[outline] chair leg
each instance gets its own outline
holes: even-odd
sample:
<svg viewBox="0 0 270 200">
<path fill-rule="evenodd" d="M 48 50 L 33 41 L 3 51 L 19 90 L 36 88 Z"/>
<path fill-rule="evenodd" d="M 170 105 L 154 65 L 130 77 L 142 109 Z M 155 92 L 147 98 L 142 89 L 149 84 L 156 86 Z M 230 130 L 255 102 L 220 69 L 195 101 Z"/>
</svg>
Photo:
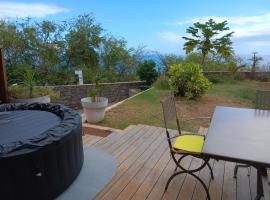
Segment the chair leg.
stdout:
<svg viewBox="0 0 270 200">
<path fill-rule="evenodd" d="M 164 193 L 167 192 L 168 186 L 169 188 L 170 183 L 173 179 L 175 177 L 178 175 L 183 174 L 188 172 L 183 171 L 179 171 L 179 172 L 174 173 L 168 180 L 165 187 Z"/>
<path fill-rule="evenodd" d="M 178 164 L 180 165 L 181 160 L 187 156 L 189 155 L 182 155 L 177 161 Z M 179 169 L 179 166 L 177 164 L 174 170 L 175 173 L 177 170 L 178 167 Z M 181 169 L 181 168 L 180 167 L 180 169 Z"/>
<path fill-rule="evenodd" d="M 210 171 L 212 181 L 214 178 L 213 171 L 209 163 L 207 161 L 207 165 Z"/>
<path fill-rule="evenodd" d="M 191 173 L 184 171 L 179 171 L 181 172 L 177 172 L 172 175 L 168 180 L 165 187 L 164 193 L 166 192 L 170 184 L 170 183 L 173 179 L 175 177 L 178 175 L 184 174 L 188 174 L 192 176 L 199 181 L 202 185 L 206 193 L 207 197 L 208 200 L 210 200 L 210 195 L 206 185 L 205 184 L 198 176 L 192 173 Z"/>
</svg>

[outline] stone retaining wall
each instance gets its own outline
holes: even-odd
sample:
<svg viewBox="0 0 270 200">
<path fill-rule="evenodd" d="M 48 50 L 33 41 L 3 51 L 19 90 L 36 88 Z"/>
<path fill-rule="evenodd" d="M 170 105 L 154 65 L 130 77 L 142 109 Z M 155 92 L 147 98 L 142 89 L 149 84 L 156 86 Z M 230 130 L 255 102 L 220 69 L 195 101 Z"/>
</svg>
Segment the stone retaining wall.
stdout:
<svg viewBox="0 0 270 200">
<path fill-rule="evenodd" d="M 68 85 L 52 86 L 54 90 L 60 92 L 60 99 L 57 100 L 57 102 L 73 108 L 76 109 L 81 109 L 81 98 L 83 98 L 87 96 L 87 91 L 96 86 L 93 84 L 86 84 L 84 85 Z M 129 90 L 132 89 L 137 88 L 140 86 L 145 85 L 145 81 L 135 81 L 131 82 L 124 82 L 108 83 L 104 83 L 108 89 L 101 95 L 108 98 L 109 99 L 109 103 L 115 103 L 123 100 L 129 97 Z"/>
</svg>

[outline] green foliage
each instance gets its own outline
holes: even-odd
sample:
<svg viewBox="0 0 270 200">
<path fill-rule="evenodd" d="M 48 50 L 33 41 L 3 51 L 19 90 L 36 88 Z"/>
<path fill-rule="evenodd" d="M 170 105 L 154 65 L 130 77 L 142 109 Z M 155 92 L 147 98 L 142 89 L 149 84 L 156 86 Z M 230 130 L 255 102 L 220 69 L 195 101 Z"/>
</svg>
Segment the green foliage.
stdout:
<svg viewBox="0 0 270 200">
<path fill-rule="evenodd" d="M 169 90 L 169 85 L 168 78 L 164 75 L 162 75 L 158 77 L 154 84 L 153 83 L 154 88 L 161 90 Z"/>
<path fill-rule="evenodd" d="M 60 96 L 59 92 L 54 91 L 52 88 L 53 87 L 43 87 L 37 86 L 33 87 L 32 94 L 32 95 L 30 98 L 29 93 L 29 88 L 26 87 L 22 85 L 12 85 L 8 88 L 9 92 L 9 95 L 14 98 L 19 99 L 23 99 L 32 98 L 44 96 L 49 95 L 51 99 L 55 100 L 59 98 Z"/>
<path fill-rule="evenodd" d="M 244 64 L 237 66 L 237 63 L 231 62 L 229 65 L 228 70 L 230 73 L 233 79 L 237 79 L 240 80 L 241 78 L 239 75 L 239 71 L 242 69 L 246 68 L 246 65 Z"/>
<path fill-rule="evenodd" d="M 103 76 L 99 74 L 95 74 L 97 75 L 93 78 L 93 82 L 95 87 L 92 87 L 94 88 L 88 90 L 87 93 L 89 97 L 91 97 L 92 102 L 96 102 L 97 101 L 97 97 L 101 95 L 101 93 L 107 90 L 108 88 L 109 87 L 103 84 L 101 84 L 102 80 L 104 80 L 104 76 Z"/>
<path fill-rule="evenodd" d="M 85 83 L 92 83 L 91 79 L 97 71 L 103 71 L 108 74 L 107 78 L 111 81 L 125 81 L 137 79 L 137 70 L 143 49 L 140 47 L 136 49 L 127 47 L 127 42 L 123 39 L 118 39 L 105 32 L 101 25 L 95 21 L 94 17 L 90 14 L 86 14 L 61 22 L 57 22 L 45 20 L 41 21 L 34 21 L 30 18 L 24 19 L 20 19 L 16 21 L 0 20 L 0 45 L 4 50 L 4 55 L 5 61 L 8 71 L 9 84 L 21 83 L 22 79 L 21 74 L 27 68 L 35 68 L 36 85 L 55 85 L 72 84 L 76 83 L 76 76 L 73 71 L 80 67 L 86 75 L 84 78 Z"/>
<path fill-rule="evenodd" d="M 192 63 L 186 63 L 184 64 L 180 64 L 172 65 L 169 70 L 169 81 L 170 87 L 174 94 L 178 96 L 179 95 L 184 97 L 188 97 L 190 99 L 197 99 L 201 97 L 211 86 L 211 83 L 207 80 L 209 79 L 205 78 L 202 72 L 200 65 Z"/>
<path fill-rule="evenodd" d="M 232 53 L 232 46 L 231 48 L 232 43 L 231 39 L 233 32 L 231 32 L 224 34 L 224 32 L 229 30 L 229 27 L 227 25 L 227 21 L 222 21 L 224 22 L 217 23 L 212 19 L 211 19 L 204 23 L 202 23 L 198 22 L 193 24 L 193 26 L 189 27 L 186 32 L 192 36 L 190 37 L 184 37 L 182 38 L 186 41 L 183 48 L 186 52 L 188 54 L 192 52 L 196 49 L 197 50 L 201 53 L 202 57 L 201 58 L 201 64 L 204 65 L 205 59 L 208 54 L 217 54 L 222 56 L 225 58 L 231 57 Z"/>
<path fill-rule="evenodd" d="M 37 81 L 36 74 L 36 70 L 27 66 L 26 67 L 22 75 L 22 80 L 19 85 L 17 84 L 11 85 L 9 88 L 9 95 L 14 98 L 21 98 L 21 99 L 38 97 L 42 96 L 51 95 L 49 96 L 53 99 L 58 99 L 60 94 L 52 89 L 51 87 L 44 87 L 38 86 L 36 85 Z"/>
<path fill-rule="evenodd" d="M 217 84 L 229 82 L 234 82 L 234 80 L 231 76 L 230 74 L 220 74 L 216 73 L 212 74 L 210 73 L 205 75 L 208 80 L 214 84 Z"/>
<path fill-rule="evenodd" d="M 184 61 L 183 57 L 175 54 L 162 54 L 158 52 L 156 52 L 156 54 L 158 57 L 160 61 L 159 65 L 162 66 L 163 70 L 161 73 L 166 74 L 167 74 L 169 67 L 172 65 L 180 63 Z"/>
<path fill-rule="evenodd" d="M 35 70 L 33 69 L 27 69 L 24 74 L 23 77 L 23 81 L 22 83 L 25 88 L 28 89 L 29 93 L 29 97 L 32 98 L 33 96 L 33 90 L 35 85 L 36 87 L 35 74 Z"/>
<path fill-rule="evenodd" d="M 155 68 L 156 67 L 156 63 L 154 61 L 150 60 L 146 61 L 144 61 L 144 62 L 140 64 L 137 72 L 139 77 L 140 77 L 141 80 L 145 80 L 147 85 L 150 85 L 154 83 L 157 78 L 158 74 Z"/>
</svg>

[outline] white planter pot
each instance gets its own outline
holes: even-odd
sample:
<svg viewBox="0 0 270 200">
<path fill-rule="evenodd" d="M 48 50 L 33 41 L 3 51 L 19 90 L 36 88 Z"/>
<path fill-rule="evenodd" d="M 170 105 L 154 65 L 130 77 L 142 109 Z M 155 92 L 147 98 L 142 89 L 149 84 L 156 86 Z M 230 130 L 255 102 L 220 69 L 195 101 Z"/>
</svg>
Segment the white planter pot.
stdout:
<svg viewBox="0 0 270 200">
<path fill-rule="evenodd" d="M 11 102 L 14 103 L 37 103 L 35 102 L 42 103 L 50 103 L 51 99 L 50 101 L 50 96 L 48 95 L 46 96 L 38 97 L 34 98 L 24 99 L 11 99 Z"/>
<path fill-rule="evenodd" d="M 86 97 L 81 99 L 81 103 L 83 108 L 85 117 L 87 122 L 91 123 L 95 123 L 99 122 L 103 120 L 105 116 L 105 110 L 108 105 L 108 98 L 102 97 L 97 97 L 97 101 L 96 102 L 92 102 L 92 100 L 90 97 Z"/>
</svg>

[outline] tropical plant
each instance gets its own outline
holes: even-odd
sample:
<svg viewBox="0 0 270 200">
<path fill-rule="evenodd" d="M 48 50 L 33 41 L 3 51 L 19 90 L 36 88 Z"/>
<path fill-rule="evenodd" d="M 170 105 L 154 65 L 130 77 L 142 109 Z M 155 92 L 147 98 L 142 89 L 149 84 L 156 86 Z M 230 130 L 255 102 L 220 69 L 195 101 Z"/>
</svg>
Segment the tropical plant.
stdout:
<svg viewBox="0 0 270 200">
<path fill-rule="evenodd" d="M 97 102 L 98 100 L 98 98 L 97 97 L 101 95 L 101 93 L 109 89 L 109 87 L 103 84 L 101 84 L 102 80 L 104 80 L 104 76 L 103 76 L 100 74 L 96 74 L 92 80 L 93 80 L 94 86 L 93 88 L 88 90 L 87 93 L 89 97 L 90 97 L 92 102 Z"/>
<path fill-rule="evenodd" d="M 27 69 L 24 74 L 23 77 L 24 77 L 23 80 L 22 85 L 25 86 L 28 91 L 30 99 L 31 98 L 33 97 L 33 90 L 36 85 L 35 74 L 35 70 L 30 68 L 31 69 Z"/>
<path fill-rule="evenodd" d="M 147 85 L 152 85 L 150 84 L 154 83 L 157 78 L 158 74 L 155 68 L 156 67 L 156 63 L 152 60 L 147 60 L 140 64 L 137 73 L 141 80 L 145 80 Z"/>
<path fill-rule="evenodd" d="M 43 96 L 48 95 L 53 99 L 58 99 L 59 97 L 59 93 L 55 91 L 50 87 L 38 86 L 36 85 L 37 81 L 36 76 L 36 70 L 31 68 L 27 68 L 24 72 L 23 76 L 23 81 L 18 85 L 19 84 L 14 84 L 9 87 L 9 92 L 10 96 L 14 98 L 21 99 L 31 98 Z"/>
<path fill-rule="evenodd" d="M 188 97 L 190 99 L 197 99 L 201 97 L 211 86 L 212 84 L 204 76 L 201 68 L 200 65 L 192 63 L 179 63 L 181 64 L 176 64 L 171 66 L 169 69 L 169 84 L 172 91 L 176 96 Z"/>
<path fill-rule="evenodd" d="M 204 66 L 205 60 L 207 55 L 210 54 L 217 54 L 221 55 L 225 58 L 229 57 L 233 54 L 232 47 L 231 48 L 232 43 L 231 39 L 233 32 L 225 33 L 230 30 L 229 29 L 227 25 L 227 21 L 219 22 L 221 23 L 216 23 L 213 19 L 209 19 L 207 22 L 203 23 L 198 22 L 193 24 L 193 26 L 189 27 L 186 31 L 187 33 L 191 35 L 191 37 L 182 37 L 182 38 L 187 41 L 184 43 L 184 48 L 183 48 L 186 52 L 188 54 L 192 52 L 196 49 L 200 52 L 202 56 L 201 59 L 201 65 Z"/>
</svg>

